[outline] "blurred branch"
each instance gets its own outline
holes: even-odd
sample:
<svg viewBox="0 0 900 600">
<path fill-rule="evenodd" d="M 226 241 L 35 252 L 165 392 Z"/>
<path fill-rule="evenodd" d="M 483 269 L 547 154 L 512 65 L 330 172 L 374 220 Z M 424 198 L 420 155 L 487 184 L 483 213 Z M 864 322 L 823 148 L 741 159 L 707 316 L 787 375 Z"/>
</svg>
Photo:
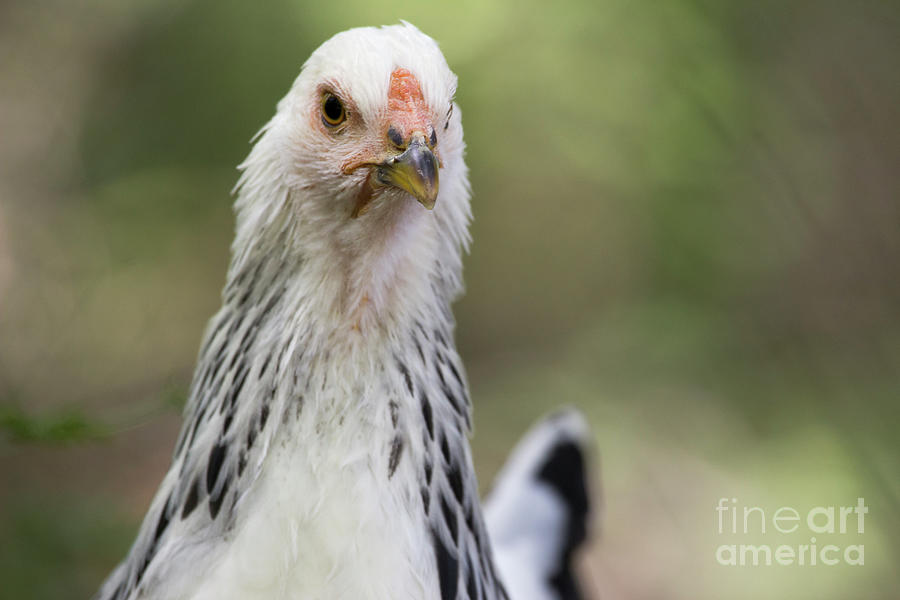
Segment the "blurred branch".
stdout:
<svg viewBox="0 0 900 600">
<path fill-rule="evenodd" d="M 104 424 L 91 420 L 78 410 L 69 408 L 39 416 L 28 415 L 21 408 L 14 406 L 0 406 L 0 437 L 4 437 L 15 443 L 66 443 L 105 438 L 110 435 L 110 431 Z"/>
<path fill-rule="evenodd" d="M 0 441 L 6 439 L 12 443 L 61 444 L 106 439 L 127 431 L 143 426 L 167 412 L 182 410 L 187 399 L 186 390 L 180 386 L 169 385 L 148 407 L 145 403 L 138 416 L 132 416 L 119 425 L 113 426 L 88 416 L 82 411 L 73 407 L 67 407 L 37 415 L 29 414 L 14 403 L 0 404 Z"/>
</svg>

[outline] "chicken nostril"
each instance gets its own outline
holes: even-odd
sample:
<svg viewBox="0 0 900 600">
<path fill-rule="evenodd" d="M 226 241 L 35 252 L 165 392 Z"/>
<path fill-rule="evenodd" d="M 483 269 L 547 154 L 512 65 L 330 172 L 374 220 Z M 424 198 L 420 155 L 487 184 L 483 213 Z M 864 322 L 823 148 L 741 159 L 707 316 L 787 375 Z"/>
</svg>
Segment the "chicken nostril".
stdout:
<svg viewBox="0 0 900 600">
<path fill-rule="evenodd" d="M 432 149 L 436 146 L 437 142 L 437 137 L 434 128 L 432 128 L 430 138 L 430 146 Z"/>
<path fill-rule="evenodd" d="M 408 144 L 405 144 L 402 136 L 398 130 L 392 126 L 389 127 L 387 135 L 391 142 L 399 149 L 405 149 Z"/>
</svg>

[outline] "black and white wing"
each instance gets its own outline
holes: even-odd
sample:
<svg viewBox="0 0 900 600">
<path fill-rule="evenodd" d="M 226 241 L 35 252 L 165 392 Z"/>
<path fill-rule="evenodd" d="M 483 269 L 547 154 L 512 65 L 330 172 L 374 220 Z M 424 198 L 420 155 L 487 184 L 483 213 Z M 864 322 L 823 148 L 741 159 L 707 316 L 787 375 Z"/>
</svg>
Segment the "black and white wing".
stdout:
<svg viewBox="0 0 900 600">
<path fill-rule="evenodd" d="M 585 466 L 589 437 L 588 428 L 581 415 L 573 410 L 565 410 L 550 416 L 537 424 L 519 443 L 498 476 L 493 489 L 484 506 L 486 523 L 494 550 L 495 562 L 511 598 L 518 600 L 578 600 L 582 598 L 573 571 L 573 552 L 586 540 L 590 504 Z"/>
</svg>

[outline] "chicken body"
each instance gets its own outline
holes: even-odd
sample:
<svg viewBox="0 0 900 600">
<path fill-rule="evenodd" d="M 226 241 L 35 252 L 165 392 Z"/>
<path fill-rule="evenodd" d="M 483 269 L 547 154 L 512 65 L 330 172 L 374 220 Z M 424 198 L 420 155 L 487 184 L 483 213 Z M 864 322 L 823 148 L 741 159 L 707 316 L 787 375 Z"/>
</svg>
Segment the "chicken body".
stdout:
<svg viewBox="0 0 900 600">
<path fill-rule="evenodd" d="M 497 573 L 482 514 L 468 440 L 471 427 L 468 387 L 455 343 L 451 304 L 461 292 L 461 255 L 468 245 L 469 189 L 459 108 L 452 102 L 457 82 L 434 41 L 410 25 L 356 29 L 336 35 L 313 53 L 243 164 L 236 203 L 237 227 L 222 305 L 206 330 L 173 459 L 128 555 L 99 590 L 98 600 L 202 600 L 385 599 L 497 600 L 508 597 Z M 556 542 L 552 557 L 542 562 L 558 567 Z"/>
<path fill-rule="evenodd" d="M 243 164 L 236 205 L 237 229 L 222 307 L 206 331 L 175 456 L 127 558 L 103 585 L 99 599 L 348 598 L 502 598 L 505 593 L 494 572 L 467 441 L 471 418 L 464 372 L 453 342 L 451 303 L 461 290 L 460 255 L 468 241 L 469 196 L 459 111 L 452 103 L 456 80 L 434 42 L 410 25 L 351 30 L 333 37 L 313 54 Z"/>
</svg>

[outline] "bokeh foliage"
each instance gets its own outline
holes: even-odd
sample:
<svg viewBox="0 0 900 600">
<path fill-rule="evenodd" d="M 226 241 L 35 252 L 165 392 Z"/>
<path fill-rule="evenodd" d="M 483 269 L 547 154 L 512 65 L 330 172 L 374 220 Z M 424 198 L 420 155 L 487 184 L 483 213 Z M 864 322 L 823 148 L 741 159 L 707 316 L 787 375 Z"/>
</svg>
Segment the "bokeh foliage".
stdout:
<svg viewBox="0 0 900 600">
<path fill-rule="evenodd" d="M 476 405 L 475 453 L 486 483 L 522 430 L 541 413 L 564 402 L 581 406 L 597 430 L 608 505 L 606 538 L 591 556 L 593 586 L 605 597 L 652 598 L 750 597 L 801 598 L 896 597 L 900 452 L 900 212 L 898 7 L 886 2 L 687 0 L 659 3 L 606 0 L 591 2 L 326 3 L 157 0 L 130 4 L 94 0 L 83 2 L 18 2 L 0 7 L 0 164 L 0 402 L 4 408 L 0 444 L 0 531 L 3 541 L 0 596 L 15 598 L 86 597 L 125 548 L 165 465 L 177 426 L 173 405 L 184 395 L 203 324 L 218 303 L 232 227 L 229 192 L 251 136 L 268 119 L 308 54 L 332 33 L 353 26 L 409 20 L 438 40 L 458 78 L 474 195 L 473 248 L 466 265 L 467 295 L 458 305 L 459 342 L 469 369 Z M 865 570 L 722 571 L 712 563 L 714 502 L 734 493 L 750 504 L 851 504 L 864 495 L 872 510 Z M 77 447 L 36 444 L 72 436 Z"/>
</svg>

